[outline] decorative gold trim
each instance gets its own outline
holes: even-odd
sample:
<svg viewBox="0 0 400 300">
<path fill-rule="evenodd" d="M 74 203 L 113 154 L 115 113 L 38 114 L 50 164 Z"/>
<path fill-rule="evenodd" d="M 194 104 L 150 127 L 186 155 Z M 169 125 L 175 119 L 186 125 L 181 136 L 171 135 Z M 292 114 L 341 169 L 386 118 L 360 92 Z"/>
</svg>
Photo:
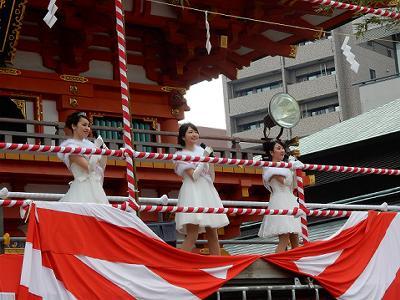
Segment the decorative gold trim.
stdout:
<svg viewBox="0 0 400 300">
<path fill-rule="evenodd" d="M 86 77 L 80 76 L 72 75 L 62 74 L 64 75 L 60 75 L 60 79 L 64 80 L 65 81 L 71 82 L 84 83 L 88 82 L 88 79 Z"/>
<path fill-rule="evenodd" d="M 221 35 L 220 38 L 220 47 L 223 48 L 228 48 L 228 36 L 224 35 Z"/>
<path fill-rule="evenodd" d="M 76 98 L 72 97 L 70 99 L 69 97 L 69 102 L 70 106 L 74 108 L 78 106 L 78 100 Z"/>
<path fill-rule="evenodd" d="M 21 71 L 17 69 L 13 68 L 4 67 L 0 67 L 0 74 L 11 75 L 16 76 L 21 75 Z"/>
<path fill-rule="evenodd" d="M 24 254 L 24 248 L 4 248 L 4 254 Z"/>
<path fill-rule="evenodd" d="M 157 130 L 157 122 L 158 124 L 157 120 L 158 122 L 157 118 L 146 117 L 142 119 L 144 120 L 143 121 L 147 122 L 151 122 L 151 126 L 153 130 Z"/>
<path fill-rule="evenodd" d="M 318 28 L 319 31 L 315 32 L 313 36 L 314 39 L 317 40 L 321 39 L 321 38 L 325 33 L 322 27 Z"/>
<path fill-rule="evenodd" d="M 10 24 L 12 17 L 12 16 L 14 12 L 15 0 L 13 0 L 12 3 L 11 9 L 10 10 L 10 14 L 7 16 L 9 17 L 7 27 L 5 28 L 1 28 L 3 29 L 1 30 L 6 32 L 4 36 L 5 37 L 3 43 L 3 44 L 0 50 L 2 51 L 0 52 L 4 52 L 8 38 L 8 33 L 10 28 Z M 6 6 L 2 5 L 3 6 L 2 8 Z M 14 41 L 13 39 L 12 41 Z"/>
<path fill-rule="evenodd" d="M 26 120 L 26 104 L 25 100 L 10 98 L 12 102 L 13 101 L 16 105 L 19 110 L 20 110 Z"/>
<path fill-rule="evenodd" d="M 168 86 L 164 86 L 160 88 L 162 89 L 161 90 L 166 92 L 170 92 L 175 90 L 182 94 L 183 96 L 186 92 L 186 89 L 185 88 L 175 87 Z"/>
<path fill-rule="evenodd" d="M 171 110 L 171 114 L 176 117 L 180 114 L 180 109 L 178 108 L 174 108 L 172 109 Z"/>
<path fill-rule="evenodd" d="M 294 58 L 296 57 L 297 53 L 298 46 L 296 45 L 290 45 L 290 48 L 289 57 Z"/>
<path fill-rule="evenodd" d="M 34 99 L 35 111 L 34 109 L 35 115 L 35 120 L 42 121 L 43 119 L 43 110 L 42 99 L 40 97 L 36 97 L 38 98 Z"/>
<path fill-rule="evenodd" d="M 9 38 L 9 43 L 11 51 L 10 53 L 9 60 L 7 60 L 11 63 L 14 59 L 16 54 L 17 49 L 17 45 L 19 38 L 25 11 L 26 7 L 27 0 L 25 0 L 18 4 L 18 8 L 14 9 L 15 17 L 13 24 L 13 28 L 11 32 L 11 34 Z"/>
<path fill-rule="evenodd" d="M 315 185 L 316 182 L 315 175 L 307 175 L 307 176 L 309 180 L 309 185 L 312 186 L 310 185 Z"/>
<path fill-rule="evenodd" d="M 69 86 L 69 90 L 71 94 L 76 95 L 78 94 L 79 90 L 77 85 L 73 84 Z"/>
</svg>

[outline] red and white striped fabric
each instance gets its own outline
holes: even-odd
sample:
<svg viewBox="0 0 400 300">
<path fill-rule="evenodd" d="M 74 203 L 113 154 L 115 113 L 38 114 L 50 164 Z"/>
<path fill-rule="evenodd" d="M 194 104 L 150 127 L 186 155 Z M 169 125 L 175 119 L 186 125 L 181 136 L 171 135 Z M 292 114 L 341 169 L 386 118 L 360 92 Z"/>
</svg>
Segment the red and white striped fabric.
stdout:
<svg viewBox="0 0 400 300">
<path fill-rule="evenodd" d="M 22 255 L 16 254 L 2 254 L 0 257 L 0 300 L 12 300 L 16 299 L 17 292 L 20 278 L 21 274 L 22 260 Z"/>
<path fill-rule="evenodd" d="M 104 205 L 94 204 L 58 203 L 44 202 L 32 204 L 18 297 L 20 299 L 162 299 L 166 297 L 170 299 L 195 299 L 204 298 L 213 293 L 228 280 L 235 276 L 260 256 L 254 255 L 227 257 L 203 256 L 182 251 L 164 243 L 134 214 Z"/>
<path fill-rule="evenodd" d="M 286 269 L 315 278 L 321 285 L 337 299 L 353 299 L 362 300 L 377 299 L 394 300 L 400 299 L 400 214 L 389 212 L 385 213 L 371 212 L 353 213 L 349 220 L 336 234 L 325 240 L 314 242 L 285 253 L 264 256 L 264 259 Z"/>
</svg>

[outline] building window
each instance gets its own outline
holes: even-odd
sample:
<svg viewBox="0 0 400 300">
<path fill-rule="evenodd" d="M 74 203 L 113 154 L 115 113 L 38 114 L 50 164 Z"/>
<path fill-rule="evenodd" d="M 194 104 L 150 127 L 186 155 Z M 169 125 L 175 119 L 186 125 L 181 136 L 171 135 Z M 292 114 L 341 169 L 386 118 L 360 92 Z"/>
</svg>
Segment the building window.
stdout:
<svg viewBox="0 0 400 300">
<path fill-rule="evenodd" d="M 339 106 L 336 104 L 320 107 L 308 110 L 307 108 L 307 104 L 303 105 L 305 106 L 302 106 L 301 118 L 305 118 L 319 115 L 326 114 L 337 111 L 339 111 Z"/>
<path fill-rule="evenodd" d="M 336 71 L 334 67 L 330 68 L 327 69 L 325 65 L 321 65 L 321 67 L 320 71 L 310 73 L 302 75 L 296 77 L 296 82 L 308 81 L 316 79 L 323 76 L 332 75 L 336 74 Z"/>
<path fill-rule="evenodd" d="M 277 81 L 271 83 L 265 84 L 258 86 L 244 89 L 235 91 L 234 96 L 236 97 L 240 97 L 252 94 L 263 92 L 281 87 L 282 87 L 282 81 Z"/>
<path fill-rule="evenodd" d="M 122 128 L 122 122 L 121 118 L 109 117 L 94 117 L 93 120 L 93 125 L 96 126 L 107 127 L 116 128 L 114 129 Z M 96 135 L 101 135 L 103 139 L 121 140 L 122 139 L 122 135 L 121 131 L 117 130 L 113 131 L 109 130 L 103 130 L 99 129 L 101 130 L 96 130 Z"/>
<path fill-rule="evenodd" d="M 370 68 L 369 71 L 370 75 L 370 79 L 375 79 L 376 77 L 376 71 L 375 70 Z"/>
<path fill-rule="evenodd" d="M 96 115 L 93 119 L 93 125 L 96 126 L 109 127 L 117 130 L 96 130 L 96 135 L 101 135 L 103 139 L 108 140 L 122 140 L 122 133 L 119 129 L 123 127 L 122 119 L 117 117 L 96 117 Z M 154 130 L 151 125 L 151 123 L 138 119 L 132 119 L 132 125 L 133 129 Z M 134 142 L 155 142 L 155 136 L 151 134 L 143 133 L 134 133 Z M 143 151 L 149 152 L 153 152 L 152 147 L 148 146 L 143 146 Z"/>
<path fill-rule="evenodd" d="M 238 125 L 237 128 L 237 132 L 241 132 L 243 131 L 250 130 L 254 129 L 259 128 L 263 125 L 263 121 L 256 121 L 254 122 L 247 123 L 240 125 Z"/>
</svg>

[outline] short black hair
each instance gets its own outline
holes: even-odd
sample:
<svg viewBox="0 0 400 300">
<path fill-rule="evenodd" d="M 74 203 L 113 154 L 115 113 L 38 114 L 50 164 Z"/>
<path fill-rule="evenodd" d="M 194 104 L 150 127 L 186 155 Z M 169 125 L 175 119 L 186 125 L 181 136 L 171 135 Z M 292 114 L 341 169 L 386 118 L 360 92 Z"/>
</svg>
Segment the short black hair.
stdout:
<svg viewBox="0 0 400 300">
<path fill-rule="evenodd" d="M 82 117 L 83 118 L 84 118 L 89 121 L 89 120 L 85 112 L 75 112 L 71 114 L 67 117 L 65 124 L 66 127 L 72 130 L 72 125 L 77 125 Z"/>
<path fill-rule="evenodd" d="M 288 157 L 287 154 L 287 150 L 285 145 L 281 140 L 277 139 L 272 139 L 265 141 L 263 144 L 263 148 L 265 152 L 265 153 L 263 156 L 263 160 L 270 161 L 272 161 L 272 157 L 270 152 L 274 150 L 275 145 L 278 144 L 282 146 L 285 150 L 286 153 L 284 157 L 284 161 L 287 161 Z"/>
<path fill-rule="evenodd" d="M 178 142 L 181 146 L 185 146 L 185 142 L 184 139 L 185 135 L 189 128 L 191 128 L 198 133 L 200 133 L 199 132 L 196 126 L 193 124 L 189 122 L 187 123 L 185 123 L 180 126 L 178 136 Z"/>
</svg>

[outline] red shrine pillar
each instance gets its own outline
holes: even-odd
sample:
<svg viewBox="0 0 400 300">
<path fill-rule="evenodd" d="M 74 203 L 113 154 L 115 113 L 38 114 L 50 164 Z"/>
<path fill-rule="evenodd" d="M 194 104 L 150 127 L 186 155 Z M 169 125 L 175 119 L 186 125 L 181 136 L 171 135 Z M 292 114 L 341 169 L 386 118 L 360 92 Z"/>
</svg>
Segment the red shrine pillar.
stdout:
<svg viewBox="0 0 400 300">
<path fill-rule="evenodd" d="M 160 129 L 161 131 L 178 132 L 179 128 L 179 125 L 177 119 L 172 118 L 170 119 L 166 119 L 160 122 Z M 162 136 L 161 139 L 162 143 L 177 144 L 177 138 L 173 136 Z"/>
</svg>

